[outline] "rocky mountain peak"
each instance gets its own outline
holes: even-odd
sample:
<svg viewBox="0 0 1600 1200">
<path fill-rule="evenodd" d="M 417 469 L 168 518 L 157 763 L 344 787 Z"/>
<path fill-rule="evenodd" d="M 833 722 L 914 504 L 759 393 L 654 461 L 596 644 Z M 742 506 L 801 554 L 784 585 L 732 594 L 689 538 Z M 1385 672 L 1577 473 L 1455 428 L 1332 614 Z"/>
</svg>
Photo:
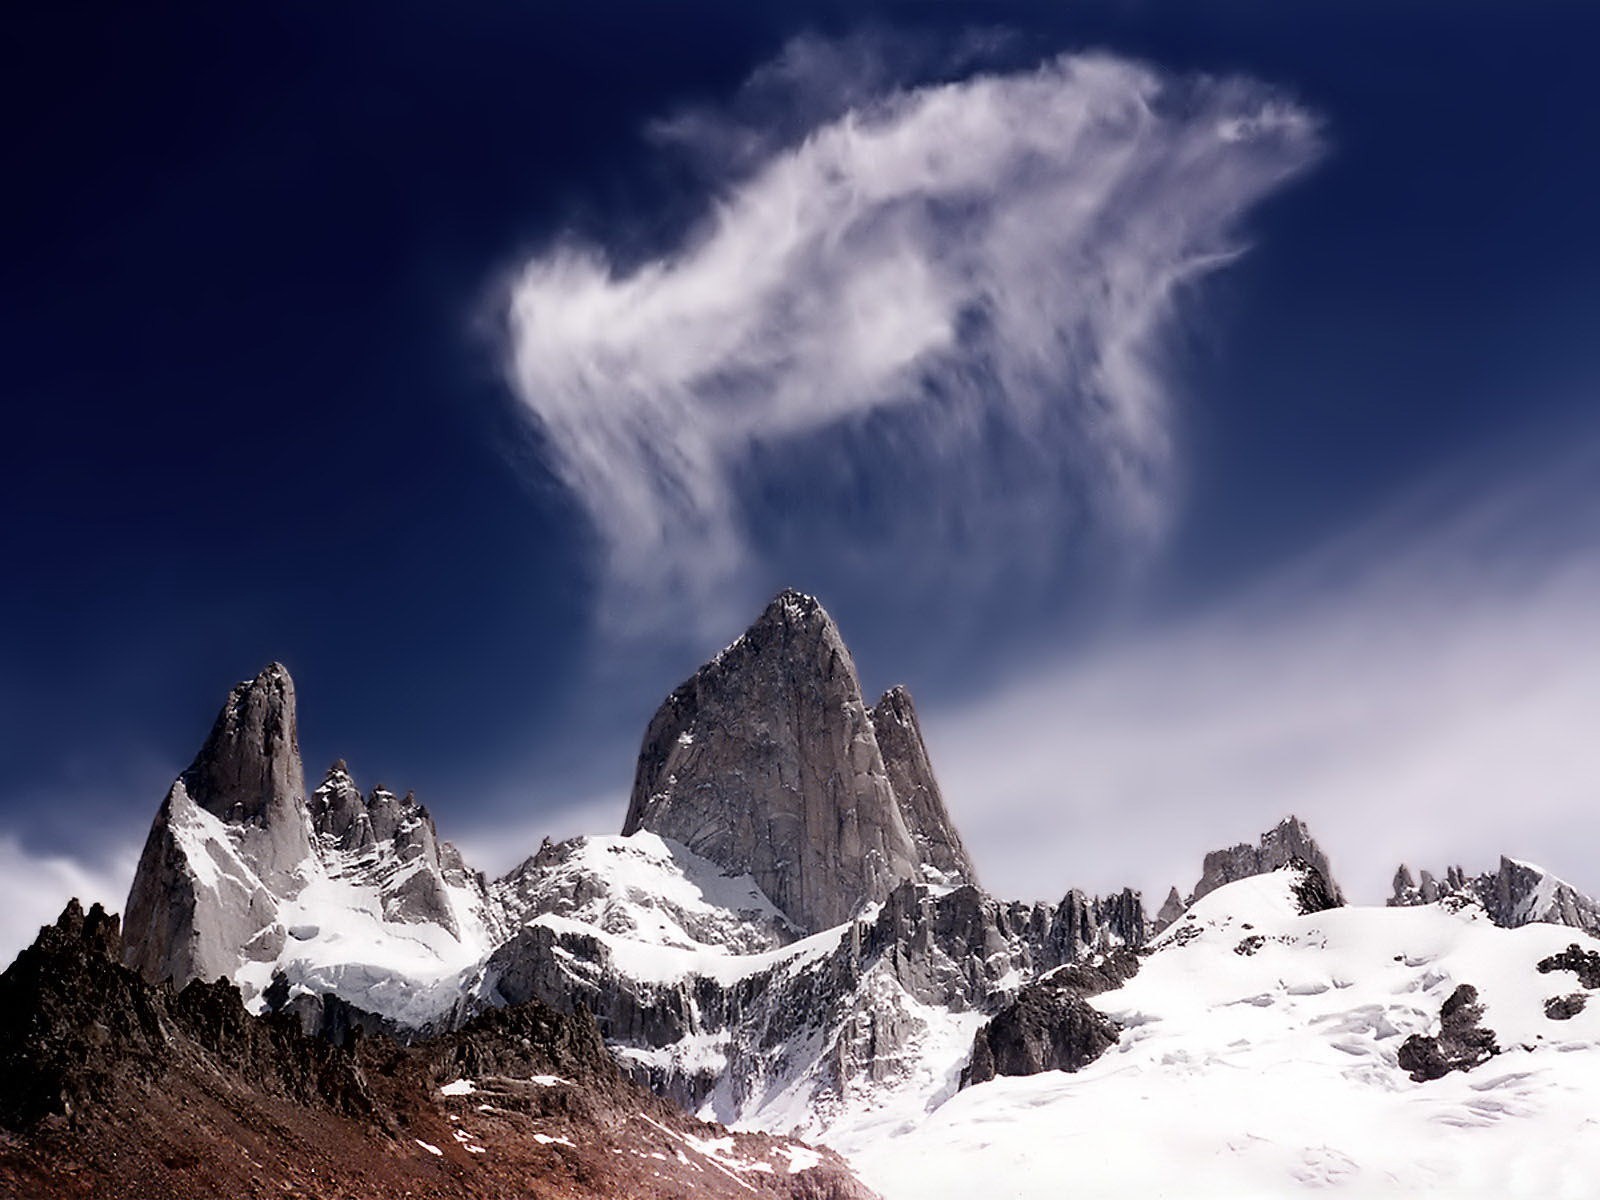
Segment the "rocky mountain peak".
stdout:
<svg viewBox="0 0 1600 1200">
<path fill-rule="evenodd" d="M 847 920 L 865 902 L 883 900 L 900 881 L 921 877 L 922 858 L 898 801 L 851 657 L 833 620 L 813 597 L 788 589 L 778 594 L 746 632 L 668 696 L 649 724 L 642 746 L 623 834 L 645 829 L 686 846 L 730 873 L 749 874 L 784 914 L 807 931 L 825 928 Z"/>
<path fill-rule="evenodd" d="M 252 680 L 240 682 L 231 691 L 199 753 L 179 778 L 191 801 L 231 825 L 250 827 L 260 832 L 251 837 L 262 877 L 292 889 L 294 876 L 311 852 L 305 813 L 306 786 L 298 742 L 295 690 L 292 678 L 282 663 L 272 662 Z"/>
<path fill-rule="evenodd" d="M 1449 866 L 1441 878 L 1424 869 L 1414 878 L 1408 865 L 1402 864 L 1395 874 L 1389 906 L 1427 905 L 1453 896 L 1480 903 L 1493 922 L 1503 927 L 1512 928 L 1534 923 L 1567 925 L 1600 936 L 1600 902 L 1537 865 L 1502 855 L 1496 869 L 1470 878 L 1461 866 Z"/>
<path fill-rule="evenodd" d="M 1311 836 L 1304 822 L 1292 815 L 1283 819 L 1278 825 L 1262 834 L 1256 847 L 1245 843 L 1208 853 L 1205 857 L 1201 876 L 1190 899 L 1191 903 L 1227 883 L 1277 870 L 1297 860 L 1316 870 L 1326 883 L 1330 895 L 1340 906 L 1346 902 L 1333 876 L 1327 857 Z"/>
<path fill-rule="evenodd" d="M 977 874 L 947 810 L 930 761 L 909 689 L 897 685 L 886 692 L 870 712 L 871 723 L 903 818 L 913 838 L 922 862 L 938 871 L 948 883 L 977 885 Z"/>
</svg>

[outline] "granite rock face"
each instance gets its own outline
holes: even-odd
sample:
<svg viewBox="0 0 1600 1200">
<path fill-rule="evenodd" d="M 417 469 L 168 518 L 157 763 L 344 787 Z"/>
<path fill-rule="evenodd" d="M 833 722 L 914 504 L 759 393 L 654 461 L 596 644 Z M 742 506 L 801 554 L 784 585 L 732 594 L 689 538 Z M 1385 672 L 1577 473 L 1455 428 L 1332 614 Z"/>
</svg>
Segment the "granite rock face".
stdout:
<svg viewBox="0 0 1600 1200">
<path fill-rule="evenodd" d="M 293 681 L 284 665 L 272 662 L 254 680 L 237 683 L 224 704 L 202 749 L 180 778 L 189 796 L 203 809 L 242 831 L 242 846 L 265 883 L 276 891 L 292 893 L 304 882 L 301 871 L 310 853 L 310 837 L 304 810 L 306 786 L 298 742 L 296 703 Z"/>
<path fill-rule="evenodd" d="M 234 686 L 199 754 L 169 790 L 146 840 L 128 899 L 124 945 L 125 961 L 153 981 L 172 979 L 178 983 L 230 974 L 241 962 L 271 960 L 283 949 L 284 930 L 278 920 L 279 899 L 297 894 L 310 877 L 311 833 L 304 802 L 304 776 L 298 747 L 294 687 L 286 669 L 273 662 L 254 679 Z"/>
<path fill-rule="evenodd" d="M 364 875 L 380 889 L 383 918 L 398 923 L 435 924 L 459 939 L 462 931 L 448 893 L 449 884 L 483 890 L 483 881 L 467 870 L 454 846 L 440 840 L 431 814 L 408 792 L 404 798 L 379 785 L 363 796 L 342 760 L 336 763 L 311 797 L 309 812 L 323 867 L 345 875 Z"/>
<path fill-rule="evenodd" d="M 1315 869 L 1326 883 L 1328 892 L 1337 905 L 1345 904 L 1342 892 L 1335 881 L 1327 857 L 1311 836 L 1304 822 L 1291 815 L 1262 835 L 1257 846 L 1242 843 L 1229 848 L 1208 853 L 1203 862 L 1202 875 L 1195 887 L 1189 903 L 1228 883 L 1278 870 L 1297 859 Z"/>
<path fill-rule="evenodd" d="M 938 871 L 949 884 L 978 884 L 977 874 L 959 834 L 949 816 L 927 752 L 909 690 L 898 685 L 885 693 L 870 712 L 871 722 L 895 796 L 922 863 Z"/>
<path fill-rule="evenodd" d="M 129 896 L 123 950 L 125 963 L 153 982 L 173 980 L 179 987 L 193 979 L 213 979 L 230 975 L 244 962 L 273 960 L 282 951 L 286 934 L 279 920 L 279 903 L 241 857 L 223 831 L 223 824 L 192 801 L 181 779 L 173 784 L 155 819 L 139 861 Z"/>
<path fill-rule="evenodd" d="M 1015 1000 L 1020 982 L 1083 958 L 1120 962 L 1116 952 L 1141 946 L 1145 927 L 1136 892 L 1099 900 L 1074 891 L 1056 905 L 999 901 L 970 886 L 949 890 L 907 881 L 891 892 L 875 916 L 850 922 L 827 953 L 762 954 L 767 963 L 728 980 L 692 968 L 680 975 L 632 974 L 604 935 L 568 925 L 529 924 L 495 951 L 486 967 L 481 1001 L 492 1006 L 537 999 L 562 1011 L 590 1010 L 620 1061 L 634 1078 L 692 1110 L 707 1108 L 723 1120 L 748 1120 L 784 1088 L 803 1087 L 822 1110 L 864 1091 L 901 1086 L 918 1074 L 930 1013 L 993 1015 Z"/>
<path fill-rule="evenodd" d="M 1152 935 L 1160 932 L 1175 922 L 1183 913 L 1186 907 L 1178 890 L 1175 886 L 1169 889 L 1169 893 L 1157 913 L 1153 924 Z"/>
<path fill-rule="evenodd" d="M 815 599 L 790 590 L 776 597 L 747 632 L 670 695 L 649 723 L 641 750 L 623 835 L 643 829 L 680 843 L 732 874 L 749 874 L 777 907 L 801 928 L 814 932 L 849 920 L 864 903 L 883 900 L 898 883 L 921 876 L 922 857 L 896 797 L 854 666 L 835 624 Z"/>
<path fill-rule="evenodd" d="M 961 1078 L 962 1087 L 976 1085 L 999 1076 L 1026 1076 L 1052 1070 L 1079 1071 L 1115 1044 L 1121 1031 L 1116 1023 L 1070 989 L 1034 985 L 1024 988 L 1016 1001 L 997 1014 L 976 1036 L 970 1061 Z"/>
<path fill-rule="evenodd" d="M 1396 871 L 1389 907 L 1436 903 L 1451 897 L 1480 903 L 1495 924 L 1509 929 L 1532 923 L 1567 925 L 1600 937 L 1600 903 L 1534 864 L 1502 856 L 1496 869 L 1470 878 L 1460 866 L 1449 867 L 1441 878 L 1424 869 L 1418 879 L 1404 863 Z"/>
<path fill-rule="evenodd" d="M 441 841 L 426 809 L 381 787 L 363 796 L 341 761 L 307 799 L 298 742 L 294 685 L 286 669 L 275 663 L 231 691 L 200 752 L 171 788 L 152 825 L 128 898 L 123 960 L 153 982 L 237 978 L 251 1001 L 264 992 L 276 962 L 303 993 L 298 964 L 318 958 L 298 952 L 322 934 L 339 939 L 364 926 L 363 940 L 397 927 L 437 927 L 470 960 L 474 951 L 465 944 L 464 913 L 481 925 L 486 889 L 483 878 L 467 870 L 452 846 Z M 352 993 L 384 985 L 373 968 L 359 966 L 333 976 Z M 455 952 L 428 930 L 411 929 L 396 935 L 444 959 Z M 360 906 L 361 912 L 327 911 L 330 906 Z"/>
</svg>

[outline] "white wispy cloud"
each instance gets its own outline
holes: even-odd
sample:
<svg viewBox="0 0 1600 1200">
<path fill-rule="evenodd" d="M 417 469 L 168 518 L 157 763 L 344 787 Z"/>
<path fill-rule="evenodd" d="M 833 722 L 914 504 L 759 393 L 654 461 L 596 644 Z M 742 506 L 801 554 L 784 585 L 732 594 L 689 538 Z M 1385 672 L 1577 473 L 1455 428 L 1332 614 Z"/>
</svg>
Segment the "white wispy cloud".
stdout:
<svg viewBox="0 0 1600 1200">
<path fill-rule="evenodd" d="M 1061 56 L 1027 72 L 974 74 L 957 81 L 901 87 L 858 43 L 839 53 L 812 42 L 795 47 L 757 78 L 764 89 L 779 81 L 816 123 L 785 109 L 777 138 L 699 113 L 656 127 L 657 140 L 691 147 L 725 172 L 703 218 L 674 248 L 655 257 L 619 263 L 605 247 L 566 237 L 521 266 L 508 299 L 512 383 L 540 432 L 550 467 L 584 505 L 603 547 L 608 616 L 625 623 L 640 612 L 724 625 L 750 598 L 727 594 L 753 557 L 745 495 L 809 440 L 841 430 L 858 440 L 834 447 L 870 473 L 893 461 L 924 480 L 914 500 L 925 526 L 1004 531 L 1012 557 L 1048 551 L 1068 527 L 1110 528 L 1134 543 L 1159 536 L 1169 513 L 1174 452 L 1161 346 L 1182 286 L 1234 256 L 1241 215 L 1317 155 L 1316 123 L 1266 87 L 1243 79 L 1182 78 L 1104 55 Z M 814 474 L 800 488 L 827 489 L 843 476 Z M 845 96 L 846 108 L 810 105 L 821 95 Z"/>
<path fill-rule="evenodd" d="M 1203 615 L 1050 665 L 958 710 L 925 709 L 934 758 L 955 814 L 988 879 L 1004 893 L 1049 896 L 1074 883 L 1102 890 L 1133 883 L 1159 903 L 1168 885 L 1193 886 L 1204 850 L 1253 837 L 1291 811 L 1309 822 L 1354 900 L 1380 902 L 1396 865 L 1492 867 L 1499 852 L 1540 862 L 1583 888 L 1600 893 L 1600 871 L 1590 850 L 1600 835 L 1600 502 L 1593 490 L 1600 454 L 1592 448 L 1545 459 L 1520 480 L 1436 485 Z"/>
<path fill-rule="evenodd" d="M 77 896 L 86 908 L 98 901 L 113 913 L 121 913 L 136 863 L 136 852 L 131 848 L 97 864 L 62 855 L 40 855 L 29 851 L 12 835 L 0 833 L 0 964 L 9 964 L 17 953 L 33 941 L 42 925 L 55 921 L 70 898 Z"/>
</svg>

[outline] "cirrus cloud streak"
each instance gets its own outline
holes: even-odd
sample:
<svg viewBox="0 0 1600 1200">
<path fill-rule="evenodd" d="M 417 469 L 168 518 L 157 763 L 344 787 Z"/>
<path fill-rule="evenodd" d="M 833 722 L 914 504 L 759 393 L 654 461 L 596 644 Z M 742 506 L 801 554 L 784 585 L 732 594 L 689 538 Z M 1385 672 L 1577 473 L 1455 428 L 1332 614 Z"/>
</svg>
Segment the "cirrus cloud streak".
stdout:
<svg viewBox="0 0 1600 1200">
<path fill-rule="evenodd" d="M 1316 122 L 1265 87 L 1243 79 L 1181 78 L 1101 54 L 1057 57 L 1033 70 L 880 90 L 758 154 L 743 140 L 706 214 L 675 247 L 623 265 L 604 247 L 565 237 L 521 266 L 508 299 L 512 384 L 540 433 L 549 466 L 584 506 L 603 549 L 608 614 L 694 612 L 710 623 L 728 616 L 708 601 L 739 581 L 752 559 L 747 469 L 780 470 L 784 447 L 879 419 L 895 433 L 871 451 L 924 462 L 940 477 L 927 494 L 946 506 L 1010 506 L 1009 530 L 1021 505 L 1041 545 L 1012 547 L 1013 554 L 1035 553 L 1068 526 L 1108 528 L 1135 544 L 1159 537 L 1170 513 L 1174 452 L 1160 347 L 1182 287 L 1239 252 L 1238 224 L 1250 207 L 1317 156 Z M 993 486 L 991 449 L 1000 442 L 1031 460 L 1015 477 L 1052 481 L 1029 496 Z M 734 143 L 703 116 L 660 127 L 707 155 Z M 785 73 L 830 60 L 814 48 L 785 58 Z"/>
</svg>

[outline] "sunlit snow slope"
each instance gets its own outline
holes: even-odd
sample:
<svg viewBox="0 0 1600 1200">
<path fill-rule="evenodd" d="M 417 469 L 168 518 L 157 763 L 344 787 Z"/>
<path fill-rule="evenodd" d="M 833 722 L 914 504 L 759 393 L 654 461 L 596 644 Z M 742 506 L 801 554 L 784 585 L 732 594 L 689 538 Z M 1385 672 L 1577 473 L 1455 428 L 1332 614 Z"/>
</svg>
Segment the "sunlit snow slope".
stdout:
<svg viewBox="0 0 1600 1200">
<path fill-rule="evenodd" d="M 915 1128 L 853 1150 L 857 1169 L 889 1200 L 933 1200 L 938 1197 L 1281 1197 L 1301 1192 L 1353 1196 L 1486 1196 L 1594 1197 L 1600 1191 L 1600 1005 L 1561 1021 L 1545 1016 L 1546 999 L 1581 990 L 1571 971 L 1538 972 L 1536 964 L 1575 942 L 1600 950 L 1600 941 L 1563 926 L 1497 928 L 1478 905 L 1341 909 L 1298 915 L 1290 870 L 1226 885 L 1203 899 L 1159 939 L 1135 979 L 1090 1001 L 1125 1026 L 1119 1044 L 1083 1071 L 998 1079 L 961 1092 Z M 1461 982 L 1476 985 L 1502 1053 L 1471 1071 L 1417 1084 L 1397 1064 L 1397 1053 L 1408 1034 L 1437 1032 L 1440 1006 Z"/>
</svg>

